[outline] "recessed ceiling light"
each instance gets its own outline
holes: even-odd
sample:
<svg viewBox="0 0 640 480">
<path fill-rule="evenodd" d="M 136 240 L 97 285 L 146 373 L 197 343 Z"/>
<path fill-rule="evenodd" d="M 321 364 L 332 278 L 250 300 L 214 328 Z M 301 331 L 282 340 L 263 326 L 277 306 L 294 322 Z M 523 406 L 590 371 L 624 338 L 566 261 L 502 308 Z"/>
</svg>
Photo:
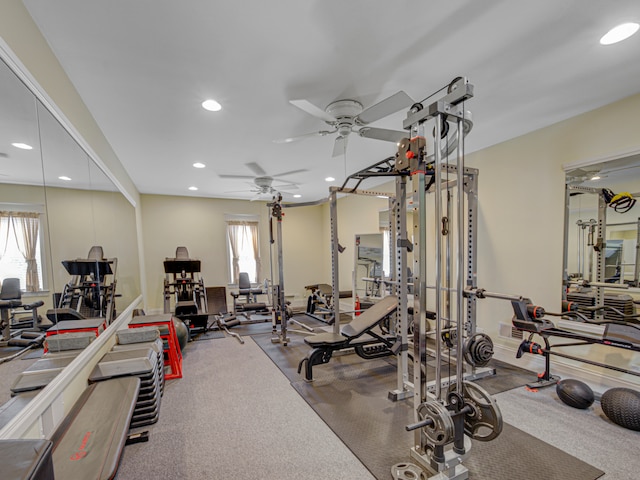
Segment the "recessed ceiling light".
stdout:
<svg viewBox="0 0 640 480">
<path fill-rule="evenodd" d="M 595 175 L 590 178 L 591 182 L 592 181 L 600 180 L 602 178 L 598 175 Z"/>
<path fill-rule="evenodd" d="M 212 99 L 207 99 L 202 103 L 202 107 L 207 110 L 212 111 L 219 111 L 223 108 L 222 107 L 218 102 Z"/>
<path fill-rule="evenodd" d="M 198 189 L 198 187 L 194 186 L 190 186 L 188 189 L 192 191 L 197 191 Z"/>
<path fill-rule="evenodd" d="M 60 176 L 58 177 L 60 180 L 67 181 L 71 181 L 71 178 L 67 176 Z"/>
<path fill-rule="evenodd" d="M 206 166 L 205 164 L 198 162 L 197 162 L 193 164 L 193 167 L 201 169 L 201 168 L 205 168 Z"/>
<path fill-rule="evenodd" d="M 631 23 L 625 23 L 617 26 L 608 31 L 600 40 L 601 45 L 609 45 L 617 43 L 624 40 L 628 38 L 637 32 L 640 27 L 638 23 L 629 22 Z"/>
<path fill-rule="evenodd" d="M 330 176 L 328 177 L 326 177 L 325 180 L 327 182 L 331 182 L 335 181 L 335 178 Z"/>
<path fill-rule="evenodd" d="M 17 143 L 12 143 L 12 147 L 13 146 L 17 148 L 28 150 L 31 150 L 33 147 L 29 145 L 24 143 L 16 142 Z"/>
<path fill-rule="evenodd" d="M 386 199 L 390 198 L 389 197 L 385 195 L 377 195 L 377 198 Z"/>
<path fill-rule="evenodd" d="M 300 194 L 294 194 L 293 197 L 296 198 L 300 198 L 303 196 Z"/>
</svg>

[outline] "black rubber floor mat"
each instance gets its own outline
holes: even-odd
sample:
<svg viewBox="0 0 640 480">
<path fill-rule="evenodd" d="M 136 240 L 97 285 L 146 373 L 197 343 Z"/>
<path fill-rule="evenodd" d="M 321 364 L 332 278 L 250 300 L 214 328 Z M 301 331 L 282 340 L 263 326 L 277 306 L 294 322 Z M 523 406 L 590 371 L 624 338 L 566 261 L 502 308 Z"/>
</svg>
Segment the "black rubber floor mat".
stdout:
<svg viewBox="0 0 640 480">
<path fill-rule="evenodd" d="M 316 412 L 378 479 L 389 479 L 391 466 L 398 463 L 411 461 L 409 455 L 413 434 L 405 431 L 404 426 L 413 422 L 413 399 L 394 402 L 388 400 L 387 393 L 395 388 L 396 368 L 387 359 L 363 360 L 354 355 L 334 357 L 329 364 L 314 368 L 314 383 L 306 383 L 296 371 L 297 364 L 310 348 L 295 337 L 287 348 L 269 343 L 263 337 L 252 337 L 291 381 L 293 386 Z M 503 433 L 491 443 L 474 442 L 469 457 L 464 463 L 474 480 L 524 480 L 538 477 L 547 480 L 596 480 L 603 472 L 560 450 L 510 425 L 505 425 Z M 493 394 L 509 385 L 513 388 L 531 380 L 531 373 L 521 369 L 505 369 L 507 376 L 484 386 Z"/>
<path fill-rule="evenodd" d="M 470 472 L 470 478 L 476 479 L 499 480 L 515 480 L 537 478 L 548 480 L 587 480 L 596 479 L 602 476 L 604 472 L 508 424 L 504 424 L 503 431 L 499 437 L 490 442 L 474 442 L 472 448 L 470 456 L 464 463 Z"/>
</svg>

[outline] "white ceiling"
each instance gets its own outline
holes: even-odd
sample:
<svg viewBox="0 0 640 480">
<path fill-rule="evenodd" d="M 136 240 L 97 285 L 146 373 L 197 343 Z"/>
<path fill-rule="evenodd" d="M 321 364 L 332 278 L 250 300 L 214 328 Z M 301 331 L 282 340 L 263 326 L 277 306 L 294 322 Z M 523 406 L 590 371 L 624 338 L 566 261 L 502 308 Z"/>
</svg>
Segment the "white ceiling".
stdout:
<svg viewBox="0 0 640 480">
<path fill-rule="evenodd" d="M 417 102 L 461 75 L 475 85 L 475 97 L 466 103 L 476 123 L 466 142 L 467 152 L 486 147 L 640 92 L 640 33 L 623 43 L 604 47 L 597 41 L 611 26 L 627 21 L 640 21 L 640 3 L 636 0 L 459 0 L 312 0 L 243 0 L 229 1 L 193 0 L 115 0 L 100 2 L 81 0 L 23 0 L 27 8 L 141 193 L 215 197 L 252 198 L 248 180 L 222 179 L 219 175 L 254 175 L 247 164 L 256 163 L 269 175 L 303 169 L 307 171 L 286 176 L 282 180 L 298 183 L 303 202 L 326 197 L 329 188 L 323 179 L 331 174 L 340 184 L 346 175 L 394 154 L 395 144 L 350 134 L 346 157 L 332 157 L 334 136 L 315 137 L 288 144 L 276 144 L 273 140 L 327 129 L 327 125 L 290 104 L 288 100 L 305 99 L 322 108 L 337 99 L 354 99 L 368 107 L 402 89 Z M 401 131 L 406 110 L 370 124 Z M 224 110 L 213 114 L 201 108 L 200 103 L 209 96 L 219 100 Z M 208 165 L 203 171 L 192 168 L 194 161 Z M 199 187 L 197 193 L 186 190 L 191 185 Z"/>
</svg>

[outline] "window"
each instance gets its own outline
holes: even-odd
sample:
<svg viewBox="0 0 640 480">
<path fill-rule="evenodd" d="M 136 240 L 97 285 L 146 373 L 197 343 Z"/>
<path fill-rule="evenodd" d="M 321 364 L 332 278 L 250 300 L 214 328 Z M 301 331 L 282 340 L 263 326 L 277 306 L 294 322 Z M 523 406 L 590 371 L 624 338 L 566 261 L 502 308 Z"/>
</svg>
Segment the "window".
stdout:
<svg viewBox="0 0 640 480">
<path fill-rule="evenodd" d="M 258 282 L 260 277 L 260 263 L 259 246 L 258 225 L 258 221 L 227 220 L 227 239 L 229 251 L 229 268 L 231 283 L 238 283 L 239 272 L 247 272 L 252 283 Z"/>
<path fill-rule="evenodd" d="M 41 223 L 41 213 L 37 211 L 11 211 L 0 208 L 0 280 L 7 278 L 18 278 L 22 290 L 28 292 L 36 292 L 41 291 L 43 282 L 42 265 L 42 255 L 40 239 Z"/>
</svg>

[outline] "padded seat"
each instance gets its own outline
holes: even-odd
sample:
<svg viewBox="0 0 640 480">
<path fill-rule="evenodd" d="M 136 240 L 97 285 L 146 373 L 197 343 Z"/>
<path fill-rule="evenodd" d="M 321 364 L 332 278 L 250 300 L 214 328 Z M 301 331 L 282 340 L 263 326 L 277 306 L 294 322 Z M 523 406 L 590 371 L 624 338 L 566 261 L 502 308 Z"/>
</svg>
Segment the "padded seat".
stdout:
<svg viewBox="0 0 640 480">
<path fill-rule="evenodd" d="M 268 293 L 261 288 L 255 288 L 251 286 L 249 275 L 247 272 L 240 272 L 238 280 L 238 291 L 230 292 L 230 294 L 233 298 L 233 311 L 234 315 L 244 312 L 254 312 L 265 311 L 267 307 L 266 303 L 257 302 L 257 295 L 265 295 Z M 239 297 L 244 297 L 244 301 L 239 301 Z"/>
<path fill-rule="evenodd" d="M 304 339 L 306 343 L 315 348 L 325 346 L 333 346 L 338 345 L 342 343 L 348 343 L 349 339 L 343 335 L 329 332 L 325 333 L 317 334 Z"/>
<path fill-rule="evenodd" d="M 312 381 L 312 366 L 329 362 L 333 352 L 354 347 L 356 354 L 365 359 L 377 358 L 394 354 L 392 348 L 396 341 L 395 337 L 385 335 L 377 328 L 382 321 L 397 310 L 398 302 L 397 296 L 390 295 L 382 299 L 346 325 L 342 326 L 340 335 L 330 332 L 308 336 L 303 340 L 314 349 L 299 363 L 298 374 L 305 365 L 305 377 L 306 381 Z"/>
</svg>

